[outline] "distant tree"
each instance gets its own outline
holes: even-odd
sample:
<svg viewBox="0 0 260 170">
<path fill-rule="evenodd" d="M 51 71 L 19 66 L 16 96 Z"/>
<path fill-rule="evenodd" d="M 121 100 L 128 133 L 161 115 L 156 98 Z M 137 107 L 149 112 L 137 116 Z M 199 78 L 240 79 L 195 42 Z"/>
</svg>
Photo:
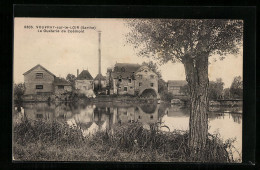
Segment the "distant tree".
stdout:
<svg viewBox="0 0 260 170">
<path fill-rule="evenodd" d="M 238 77 L 235 77 L 231 85 L 230 90 L 230 94 L 232 98 L 237 99 L 242 99 L 243 97 L 243 82 L 241 76 L 236 76 Z"/>
<path fill-rule="evenodd" d="M 24 83 L 17 83 L 19 84 L 14 84 L 14 100 L 18 103 L 20 103 L 22 100 L 22 95 L 23 95 L 25 91 L 25 87 Z"/>
<path fill-rule="evenodd" d="M 230 88 L 225 88 L 223 91 L 223 93 L 224 97 L 223 95 L 224 99 L 230 99 Z"/>
<path fill-rule="evenodd" d="M 73 88 L 75 88 L 75 84 L 76 76 L 72 74 L 68 74 L 66 77 L 66 80 L 70 82 Z"/>
<path fill-rule="evenodd" d="M 213 81 L 209 83 L 209 99 L 212 100 L 216 100 L 221 98 L 223 93 L 224 85 L 224 83 L 221 78 L 217 78 L 219 79 L 216 79 L 216 81 Z"/>
<path fill-rule="evenodd" d="M 154 72 L 157 74 L 159 80 L 160 79 L 162 78 L 161 71 L 159 69 L 157 64 L 152 61 L 147 62 L 149 63 L 145 62 L 143 62 L 142 65 L 145 65 L 149 67 L 147 68 L 149 68 Z"/>
<path fill-rule="evenodd" d="M 126 21 L 130 29 L 130 33 L 127 36 L 127 42 L 132 44 L 135 48 L 139 49 L 138 56 L 153 57 L 162 63 L 173 62 L 180 62 L 184 64 L 185 72 L 190 94 L 191 107 L 190 108 L 189 146 L 192 151 L 191 157 L 196 160 L 200 158 L 200 153 L 203 153 L 203 149 L 205 148 L 208 134 L 208 89 L 209 85 L 208 72 L 208 58 L 214 54 L 218 54 L 222 60 L 226 54 L 237 54 L 242 45 L 243 25 L 243 20 L 204 19 L 130 19 Z"/>
</svg>

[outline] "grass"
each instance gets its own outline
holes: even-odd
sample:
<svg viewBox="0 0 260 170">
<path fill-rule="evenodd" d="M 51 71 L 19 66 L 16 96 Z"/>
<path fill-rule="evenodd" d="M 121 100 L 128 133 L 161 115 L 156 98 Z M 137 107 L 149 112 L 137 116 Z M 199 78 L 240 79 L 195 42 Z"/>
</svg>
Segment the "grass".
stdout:
<svg viewBox="0 0 260 170">
<path fill-rule="evenodd" d="M 142 124 L 138 123 L 130 123 L 119 125 L 114 125 L 111 130 L 98 132 L 90 136 L 84 137 L 80 128 L 81 127 L 70 127 L 64 122 L 60 122 L 54 121 L 50 122 L 38 120 L 33 121 L 23 120 L 22 123 L 14 125 L 13 147 L 13 156 L 15 160 L 42 161 L 123 161 L 146 162 L 190 162 L 194 161 L 207 162 L 233 162 L 229 154 L 226 150 L 231 146 L 230 141 L 224 143 L 215 136 L 209 135 L 206 148 L 199 160 L 195 160 L 190 158 L 191 152 L 188 146 L 188 136 L 187 132 L 178 131 L 170 132 L 162 132 L 158 130 L 158 124 L 151 124 L 149 130 L 143 128 Z"/>
</svg>

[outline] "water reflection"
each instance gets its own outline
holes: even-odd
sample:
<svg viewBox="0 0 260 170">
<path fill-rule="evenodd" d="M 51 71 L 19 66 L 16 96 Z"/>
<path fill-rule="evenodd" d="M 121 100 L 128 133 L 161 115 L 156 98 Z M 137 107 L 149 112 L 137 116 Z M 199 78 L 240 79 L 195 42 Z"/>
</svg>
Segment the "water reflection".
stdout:
<svg viewBox="0 0 260 170">
<path fill-rule="evenodd" d="M 111 129 L 113 124 L 120 124 L 135 121 L 142 122 L 145 128 L 149 128 L 149 124 L 159 122 L 165 125 L 170 129 L 163 127 L 160 129 L 164 131 L 183 130 L 189 130 L 189 109 L 180 106 L 160 104 L 148 104 L 136 105 L 104 103 L 90 104 L 80 104 L 74 105 L 67 103 L 52 104 L 42 103 L 25 103 L 22 108 L 15 108 L 14 121 L 17 122 L 23 117 L 34 120 L 39 119 L 43 119 L 48 121 L 52 121 L 54 120 L 67 122 L 70 126 L 79 126 L 85 135 L 92 134 L 100 130 Z M 231 114 L 230 108 L 225 109 L 221 108 L 219 111 L 209 112 L 209 133 L 219 133 L 221 138 L 224 140 L 231 138 L 236 138 L 235 148 L 237 148 L 239 153 L 241 153 L 242 147 L 242 113 L 242 108 L 235 108 L 236 112 Z M 239 157 L 239 155 L 235 153 L 234 157 Z"/>
</svg>

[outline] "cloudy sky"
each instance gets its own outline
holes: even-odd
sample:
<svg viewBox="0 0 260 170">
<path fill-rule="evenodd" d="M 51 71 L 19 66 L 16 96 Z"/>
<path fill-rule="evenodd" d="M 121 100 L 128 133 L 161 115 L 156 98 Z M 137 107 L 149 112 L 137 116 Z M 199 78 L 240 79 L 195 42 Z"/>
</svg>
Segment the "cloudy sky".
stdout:
<svg viewBox="0 0 260 170">
<path fill-rule="evenodd" d="M 88 69 L 94 78 L 98 72 L 98 30 L 102 31 L 101 47 L 102 57 L 102 74 L 105 75 L 107 67 L 111 67 L 117 62 L 138 63 L 140 64 L 144 61 L 148 62 L 153 59 L 138 57 L 132 46 L 125 41 L 125 34 L 129 32 L 122 19 L 84 19 L 62 18 L 15 18 L 14 27 L 14 83 L 24 82 L 23 73 L 35 66 L 35 65 L 40 64 L 57 76 L 65 77 L 69 73 L 76 75 L 78 68 L 80 72 L 84 69 Z M 218 58 L 218 56 L 214 56 L 210 58 L 209 75 L 209 80 L 216 80 L 216 78 L 222 78 L 226 88 L 230 86 L 234 77 L 239 75 L 242 76 L 242 67 L 243 63 L 242 48 L 241 53 L 236 56 L 231 55 L 227 56 L 225 60 L 213 62 L 213 58 Z M 170 62 L 159 67 L 161 71 L 164 80 L 185 80 L 185 74 L 183 65 L 179 63 L 174 64 Z M 94 29 L 85 29 L 83 33 L 64 33 L 38 32 L 37 26 L 66 26 L 70 27 L 75 26 L 82 26 L 96 28 Z M 25 26 L 33 26 L 33 29 L 25 28 Z"/>
</svg>

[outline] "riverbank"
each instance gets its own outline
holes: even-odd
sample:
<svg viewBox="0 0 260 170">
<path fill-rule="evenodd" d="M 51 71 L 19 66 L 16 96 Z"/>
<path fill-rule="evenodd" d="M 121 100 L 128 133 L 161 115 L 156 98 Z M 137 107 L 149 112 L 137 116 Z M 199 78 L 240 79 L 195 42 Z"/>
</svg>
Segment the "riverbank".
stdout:
<svg viewBox="0 0 260 170">
<path fill-rule="evenodd" d="M 13 158 L 16 160 L 25 161 L 114 161 L 155 162 L 187 162 L 194 161 L 190 157 L 190 152 L 188 145 L 188 133 L 183 131 L 167 132 L 158 131 L 158 124 L 151 124 L 149 130 L 143 128 L 143 126 L 139 123 L 127 123 L 120 125 L 115 125 L 110 130 L 98 132 L 93 135 L 84 137 L 82 132 L 78 126 L 73 128 L 66 124 L 66 123 L 54 121 L 50 122 L 41 120 L 33 121 L 24 120 L 20 123 L 14 125 L 13 150 Z M 206 148 L 200 159 L 195 161 L 204 162 L 233 162 L 233 160 L 229 160 L 230 156 L 227 150 L 231 143 L 224 143 L 215 136 L 209 135 Z"/>
</svg>

